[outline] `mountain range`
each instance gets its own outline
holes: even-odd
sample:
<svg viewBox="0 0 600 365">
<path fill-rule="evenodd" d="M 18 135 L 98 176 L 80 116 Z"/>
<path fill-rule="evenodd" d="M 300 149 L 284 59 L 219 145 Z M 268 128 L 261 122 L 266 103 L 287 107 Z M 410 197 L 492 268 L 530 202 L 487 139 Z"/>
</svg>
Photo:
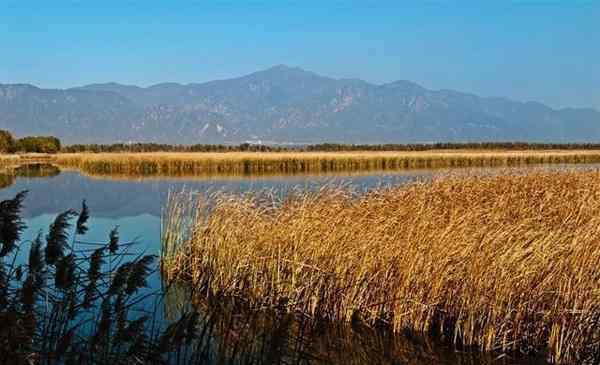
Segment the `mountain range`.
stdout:
<svg viewBox="0 0 600 365">
<path fill-rule="evenodd" d="M 115 83 L 95 84 L 69 89 L 44 89 L 26 84 L 0 84 L 0 129 L 6 129 L 18 136 L 31 135 L 55 135 L 68 144 L 80 143 L 150 142 L 180 144 L 207 143 L 317 143 L 328 142 L 351 143 L 413 143 L 479 141 L 576 142 L 598 142 L 600 138 L 600 112 L 592 109 L 554 109 L 536 102 L 519 102 L 497 97 L 483 97 L 451 90 L 430 90 L 409 81 L 399 81 L 378 85 L 355 79 L 337 79 L 321 76 L 299 68 L 280 65 L 237 78 L 190 84 L 164 83 L 143 88 Z"/>
</svg>

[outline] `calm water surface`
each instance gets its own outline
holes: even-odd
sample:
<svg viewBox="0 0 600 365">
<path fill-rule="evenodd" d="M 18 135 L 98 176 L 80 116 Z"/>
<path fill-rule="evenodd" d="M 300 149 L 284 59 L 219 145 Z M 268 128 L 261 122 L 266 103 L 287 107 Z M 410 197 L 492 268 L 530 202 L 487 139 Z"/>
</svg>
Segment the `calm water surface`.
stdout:
<svg viewBox="0 0 600 365">
<path fill-rule="evenodd" d="M 0 185 L 0 200 L 11 198 L 19 191 L 29 190 L 24 212 L 28 227 L 23 237 L 32 238 L 41 230 L 45 231 L 57 214 L 68 209 L 80 209 L 82 199 L 86 199 L 91 211 L 90 230 L 84 239 L 91 242 L 106 242 L 109 230 L 118 225 L 122 241 L 138 240 L 137 251 L 158 255 L 160 248 L 160 224 L 161 208 L 169 191 L 192 190 L 204 192 L 213 191 L 244 192 L 267 189 L 272 189 L 283 194 L 291 189 L 316 189 L 326 184 L 348 184 L 361 191 L 380 186 L 398 185 L 448 174 L 449 170 L 422 170 L 351 175 L 336 175 L 236 178 L 155 178 L 119 179 L 88 177 L 74 171 L 62 171 L 46 167 L 43 174 L 19 173 L 14 178 L 0 177 L 5 183 Z M 306 326 L 288 316 L 252 319 L 225 310 L 218 312 L 222 327 L 214 326 L 219 330 L 212 334 L 210 361 L 216 363 L 228 356 L 230 342 L 235 342 L 239 357 L 236 362 L 247 363 L 309 363 L 338 364 L 355 363 L 406 364 L 545 364 L 540 360 L 485 357 L 462 352 L 415 337 L 400 335 L 394 336 L 378 334 L 369 329 L 346 326 Z M 598 169 L 599 165 L 562 165 L 556 166 L 510 169 L 484 169 L 454 170 L 453 173 L 481 174 L 548 169 Z M 159 316 L 168 318 L 178 308 L 185 306 L 184 293 L 168 294 L 161 306 Z M 160 276 L 156 273 L 151 279 L 149 290 L 158 290 L 161 286 Z M 240 338 L 246 339 L 241 346 Z M 144 303 L 148 307 L 154 303 Z"/>
</svg>

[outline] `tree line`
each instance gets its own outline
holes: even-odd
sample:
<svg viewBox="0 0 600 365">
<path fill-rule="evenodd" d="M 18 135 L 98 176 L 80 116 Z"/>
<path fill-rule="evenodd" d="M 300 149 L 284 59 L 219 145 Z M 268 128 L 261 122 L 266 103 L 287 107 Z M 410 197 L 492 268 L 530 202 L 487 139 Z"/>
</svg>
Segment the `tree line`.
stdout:
<svg viewBox="0 0 600 365">
<path fill-rule="evenodd" d="M 236 145 L 212 144 L 177 145 L 154 143 L 126 143 L 104 144 L 76 144 L 63 146 L 58 138 L 51 136 L 33 136 L 17 139 L 8 131 L 0 130 L 0 153 L 52 153 L 63 152 L 67 153 L 88 152 L 93 153 L 126 152 L 265 152 L 341 152 L 364 151 L 417 151 L 440 150 L 534 150 L 595 150 L 600 149 L 600 143 L 539 143 L 517 142 L 477 142 L 455 143 L 427 143 L 405 144 L 352 144 L 330 143 L 295 145 L 271 145 L 244 143 Z"/>
<path fill-rule="evenodd" d="M 188 145 L 177 145 L 150 143 L 114 144 L 78 144 L 63 147 L 62 152 L 90 152 L 94 153 L 111 152 L 341 152 L 364 151 L 418 151 L 441 150 L 552 150 L 595 150 L 600 149 L 600 143 L 538 143 L 516 142 L 471 142 L 467 143 L 431 143 L 409 144 L 344 144 L 328 143 L 287 146 L 254 144 L 244 143 L 237 145 L 202 144 Z"/>
<path fill-rule="evenodd" d="M 58 138 L 50 136 L 30 136 L 17 139 L 9 132 L 4 130 L 0 130 L 0 153 L 56 153 L 61 151 L 61 142 Z"/>
<path fill-rule="evenodd" d="M 68 152 L 72 153 L 83 152 L 91 152 L 96 153 L 109 152 L 247 152 L 281 152 L 293 149 L 291 148 L 267 145 L 263 145 L 244 143 L 237 145 L 209 144 L 179 145 L 152 143 L 117 143 L 115 144 L 76 144 L 63 147 L 62 152 Z"/>
</svg>

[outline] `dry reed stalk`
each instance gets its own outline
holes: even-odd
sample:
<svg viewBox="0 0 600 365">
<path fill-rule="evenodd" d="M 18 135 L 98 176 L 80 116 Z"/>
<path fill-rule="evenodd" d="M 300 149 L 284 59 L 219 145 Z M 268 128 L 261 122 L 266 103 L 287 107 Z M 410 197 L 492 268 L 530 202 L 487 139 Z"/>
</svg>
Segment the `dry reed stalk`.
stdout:
<svg viewBox="0 0 600 365">
<path fill-rule="evenodd" d="M 393 170 L 411 168 L 476 167 L 499 166 L 509 166 L 551 163 L 600 163 L 600 151 L 454 151 L 402 152 L 292 152 L 270 153 L 242 152 L 212 153 L 102 153 L 96 154 L 86 153 L 60 154 L 56 156 L 56 163 L 63 167 L 76 168 L 91 174 L 144 175 L 235 175 L 313 173 L 339 171 L 376 170 Z"/>
<path fill-rule="evenodd" d="M 281 307 L 317 318 L 350 321 L 360 318 L 371 325 L 385 323 L 397 331 L 405 329 L 440 333 L 458 344 L 476 346 L 485 351 L 546 351 L 550 360 L 556 363 L 580 363 L 598 354 L 600 337 L 600 172 L 548 172 L 523 175 L 442 179 L 403 187 L 381 189 L 359 196 L 347 189 L 328 188 L 314 193 L 295 192 L 279 202 L 258 193 L 239 196 L 220 194 L 212 196 L 210 204 L 203 203 L 194 214 L 195 223 L 187 241 L 177 243 L 177 254 L 163 267 L 168 276 L 188 280 L 204 292 L 241 298 L 255 307 Z M 180 230 L 178 225 L 166 225 L 165 232 Z M 183 204 L 175 198 L 171 204 Z"/>
</svg>

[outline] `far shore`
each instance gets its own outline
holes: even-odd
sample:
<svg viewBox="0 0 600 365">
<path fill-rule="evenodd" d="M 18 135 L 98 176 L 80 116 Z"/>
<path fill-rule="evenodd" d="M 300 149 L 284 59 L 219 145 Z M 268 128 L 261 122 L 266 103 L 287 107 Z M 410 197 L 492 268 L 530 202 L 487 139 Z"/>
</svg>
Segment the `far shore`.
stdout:
<svg viewBox="0 0 600 365">
<path fill-rule="evenodd" d="M 406 151 L 292 152 L 148 152 L 76 153 L 0 155 L 0 164 L 4 166 L 35 163 L 51 163 L 63 168 L 76 169 L 91 175 L 169 176 L 194 175 L 238 175 L 291 174 L 388 170 L 481 167 L 502 167 L 550 164 L 600 163 L 600 150 L 585 149 L 545 150 L 488 150 L 454 149 L 450 150 Z"/>
</svg>

